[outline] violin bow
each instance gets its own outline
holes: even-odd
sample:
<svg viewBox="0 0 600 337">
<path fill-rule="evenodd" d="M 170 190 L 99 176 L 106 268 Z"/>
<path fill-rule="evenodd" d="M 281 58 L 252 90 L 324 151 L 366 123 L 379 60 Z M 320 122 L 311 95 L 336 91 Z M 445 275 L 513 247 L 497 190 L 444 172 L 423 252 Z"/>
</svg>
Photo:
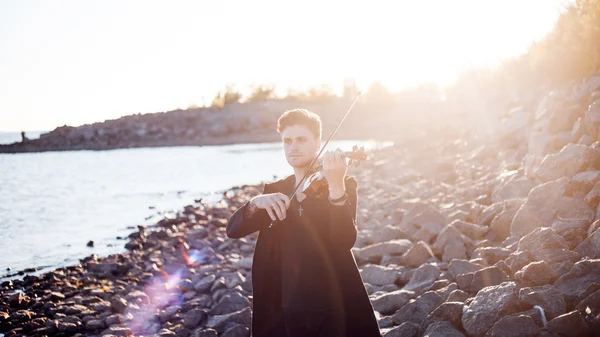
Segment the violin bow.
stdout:
<svg viewBox="0 0 600 337">
<path fill-rule="evenodd" d="M 307 169 L 304 175 L 298 184 L 294 188 L 289 198 L 291 201 L 295 196 L 298 189 L 304 182 L 309 174 L 312 168 L 317 161 L 320 156 L 327 146 L 330 141 L 333 137 L 356 103 L 359 97 L 362 93 L 362 91 L 358 91 L 350 106 L 343 117 L 339 122 L 334 130 L 326 141 L 319 152 L 315 157 Z M 277 220 L 271 222 L 268 228 L 271 228 L 275 222 L 279 221 Z"/>
</svg>

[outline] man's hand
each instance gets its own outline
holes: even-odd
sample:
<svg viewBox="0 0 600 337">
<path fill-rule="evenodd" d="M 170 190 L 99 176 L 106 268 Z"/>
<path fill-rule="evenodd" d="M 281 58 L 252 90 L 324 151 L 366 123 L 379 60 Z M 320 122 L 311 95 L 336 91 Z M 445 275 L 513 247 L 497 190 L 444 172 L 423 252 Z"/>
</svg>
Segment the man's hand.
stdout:
<svg viewBox="0 0 600 337">
<path fill-rule="evenodd" d="M 323 161 L 323 174 L 327 181 L 329 186 L 329 191 L 331 199 L 336 199 L 344 195 L 345 191 L 345 184 L 344 179 L 348 169 L 348 164 L 345 157 L 341 156 L 341 151 L 339 148 L 334 151 L 328 151 L 324 154 Z"/>
<path fill-rule="evenodd" d="M 282 193 L 273 193 L 269 194 L 265 194 L 257 196 L 252 199 L 250 203 L 254 206 L 259 209 L 265 209 L 273 221 L 277 220 L 281 220 L 285 219 L 286 215 L 286 211 L 290 204 L 290 200 L 288 196 Z"/>
</svg>

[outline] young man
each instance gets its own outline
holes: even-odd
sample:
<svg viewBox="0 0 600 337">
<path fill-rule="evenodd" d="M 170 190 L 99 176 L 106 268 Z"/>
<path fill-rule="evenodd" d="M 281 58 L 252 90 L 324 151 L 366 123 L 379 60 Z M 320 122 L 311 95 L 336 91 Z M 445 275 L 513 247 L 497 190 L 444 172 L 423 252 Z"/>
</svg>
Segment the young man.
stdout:
<svg viewBox="0 0 600 337">
<path fill-rule="evenodd" d="M 252 233 L 259 231 L 253 259 L 252 276 L 253 296 L 252 337 L 381 337 L 374 311 L 351 251 L 356 239 L 357 182 L 354 178 L 346 176 L 348 164 L 338 151 L 327 151 L 323 157 L 323 174 L 328 184 L 310 196 L 300 193 L 292 200 L 288 197 L 299 182 L 322 146 L 321 135 L 322 129 L 320 117 L 314 113 L 301 108 L 284 112 L 278 121 L 278 131 L 282 137 L 286 159 L 293 169 L 294 174 L 272 183 L 265 184 L 263 194 L 255 197 L 236 211 L 229 220 L 227 227 L 228 238 L 240 238 Z"/>
</svg>

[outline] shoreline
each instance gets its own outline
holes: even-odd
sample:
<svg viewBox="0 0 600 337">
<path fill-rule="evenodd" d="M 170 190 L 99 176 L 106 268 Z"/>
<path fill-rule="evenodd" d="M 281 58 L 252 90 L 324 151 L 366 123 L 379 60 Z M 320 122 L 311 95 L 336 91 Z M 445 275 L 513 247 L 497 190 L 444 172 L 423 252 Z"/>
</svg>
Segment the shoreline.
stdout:
<svg viewBox="0 0 600 337">
<path fill-rule="evenodd" d="M 409 138 L 395 140 L 393 146 L 373 151 L 370 159 L 347 171 L 358 181 L 357 238 L 352 251 L 384 337 L 428 334 L 470 336 L 527 334 L 553 336 L 568 334 L 585 336 L 600 334 L 600 170 L 600 141 L 594 109 L 552 108 L 553 102 L 542 101 L 540 110 L 550 112 L 539 115 L 525 111 L 511 111 L 492 136 L 482 139 L 464 132 L 459 121 L 455 121 L 456 132 L 425 139 Z M 235 210 L 261 190 L 259 185 L 242 185 L 224 192 L 224 201 L 209 207 L 187 205 L 175 217 L 158 220 L 156 230 L 141 228 L 130 235 L 126 253 L 99 258 L 92 255 L 75 265 L 0 285 L 0 330 L 6 337 L 19 335 L 116 336 L 137 335 L 198 337 L 249 336 L 252 315 L 251 266 L 257 232 L 240 239 L 228 239 L 224 231 L 229 217 Z M 570 125 L 580 114 L 583 121 Z"/>
</svg>

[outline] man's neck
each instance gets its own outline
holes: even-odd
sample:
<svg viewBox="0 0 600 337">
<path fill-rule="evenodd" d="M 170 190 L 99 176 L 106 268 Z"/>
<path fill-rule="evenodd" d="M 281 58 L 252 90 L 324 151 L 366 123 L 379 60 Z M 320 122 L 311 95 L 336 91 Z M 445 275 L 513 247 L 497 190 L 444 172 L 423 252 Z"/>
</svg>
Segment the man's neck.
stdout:
<svg viewBox="0 0 600 337">
<path fill-rule="evenodd" d="M 295 185 L 296 187 L 304 176 L 306 171 L 308 168 L 308 166 L 303 166 L 305 167 L 294 167 L 295 183 Z"/>
</svg>

